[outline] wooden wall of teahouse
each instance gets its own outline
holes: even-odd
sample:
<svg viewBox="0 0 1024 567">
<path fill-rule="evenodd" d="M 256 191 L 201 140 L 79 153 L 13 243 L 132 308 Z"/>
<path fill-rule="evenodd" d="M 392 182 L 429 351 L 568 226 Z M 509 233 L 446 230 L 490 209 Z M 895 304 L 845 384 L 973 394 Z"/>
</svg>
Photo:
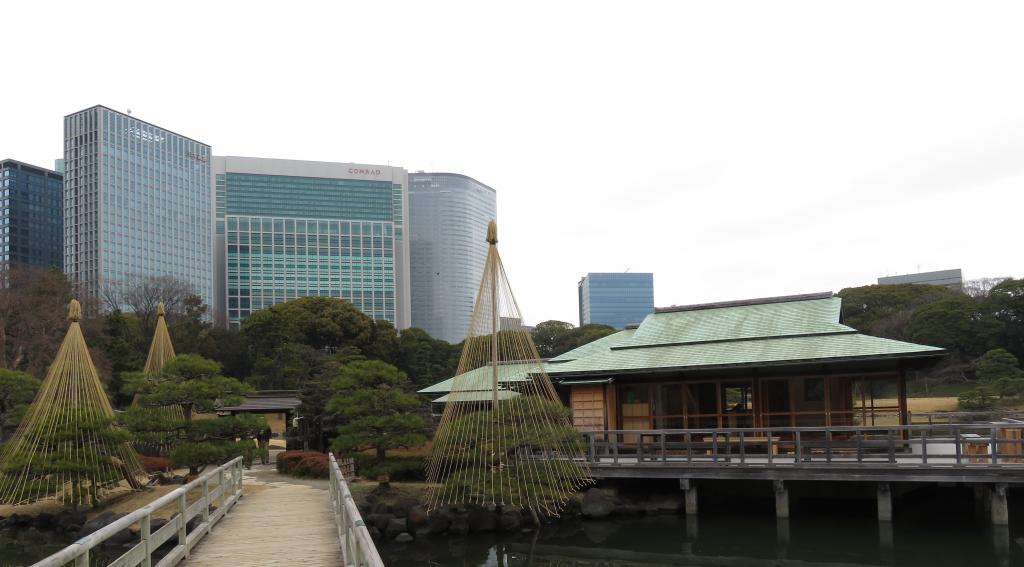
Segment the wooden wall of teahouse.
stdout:
<svg viewBox="0 0 1024 567">
<path fill-rule="evenodd" d="M 578 431 L 598 431 L 606 429 L 605 424 L 605 417 L 606 411 L 604 391 L 604 385 L 573 385 L 570 391 L 570 407 L 572 411 L 573 424 Z"/>
</svg>

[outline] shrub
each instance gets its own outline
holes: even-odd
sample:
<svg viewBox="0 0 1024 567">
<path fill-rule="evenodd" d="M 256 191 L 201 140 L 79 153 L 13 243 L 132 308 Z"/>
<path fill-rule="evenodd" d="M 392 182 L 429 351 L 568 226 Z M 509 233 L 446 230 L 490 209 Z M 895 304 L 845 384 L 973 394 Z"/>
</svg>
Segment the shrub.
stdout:
<svg viewBox="0 0 1024 567">
<path fill-rule="evenodd" d="M 276 460 L 276 468 L 278 472 L 285 474 L 290 473 L 295 466 L 307 453 L 303 451 L 285 451 L 278 454 Z"/>
<path fill-rule="evenodd" d="M 313 453 L 306 456 L 298 462 L 293 470 L 292 474 L 296 476 L 310 478 L 329 478 L 329 461 L 327 455 L 322 453 Z"/>
<path fill-rule="evenodd" d="M 164 472 L 170 470 L 170 463 L 168 459 L 163 457 L 159 457 L 139 455 L 139 457 L 144 469 L 147 473 L 151 473 Z"/>
<path fill-rule="evenodd" d="M 963 410 L 985 410 L 992 409 L 995 405 L 995 400 L 990 391 L 986 388 L 982 386 L 963 392 L 958 398 L 959 408 Z"/>
<path fill-rule="evenodd" d="M 206 465 L 225 461 L 225 451 L 223 447 L 217 444 L 209 443 L 186 443 L 172 449 L 169 455 L 170 463 L 177 467 L 189 467 L 191 476 L 199 473 Z"/>
<path fill-rule="evenodd" d="M 298 451 L 286 451 L 278 454 L 276 464 L 278 472 L 295 476 L 313 478 L 329 478 L 329 460 L 326 453 Z"/>
</svg>

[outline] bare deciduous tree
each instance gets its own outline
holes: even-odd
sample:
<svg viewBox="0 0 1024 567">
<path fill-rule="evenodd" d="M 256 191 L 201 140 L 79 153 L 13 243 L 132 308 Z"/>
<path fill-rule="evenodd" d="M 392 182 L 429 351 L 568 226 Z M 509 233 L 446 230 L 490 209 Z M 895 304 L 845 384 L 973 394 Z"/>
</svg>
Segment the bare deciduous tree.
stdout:
<svg viewBox="0 0 1024 567">
<path fill-rule="evenodd" d="M 963 285 L 963 292 L 968 295 L 974 298 L 982 298 L 987 297 L 992 288 L 1004 281 L 1011 278 L 1005 277 L 984 277 L 965 281 Z"/>
<path fill-rule="evenodd" d="M 32 268 L 15 268 L 4 273 L 0 293 L 0 367 L 24 371 L 36 376 L 44 374 L 66 330 L 67 306 L 70 300 L 71 286 L 61 271 Z"/>
<path fill-rule="evenodd" d="M 102 292 L 104 302 L 108 310 L 119 309 L 134 313 L 145 335 L 150 335 L 156 324 L 158 303 L 164 304 L 167 319 L 169 323 L 186 315 L 188 308 L 187 299 L 196 293 L 191 284 L 170 276 L 154 276 L 138 275 L 131 278 L 127 283 L 106 287 Z"/>
</svg>

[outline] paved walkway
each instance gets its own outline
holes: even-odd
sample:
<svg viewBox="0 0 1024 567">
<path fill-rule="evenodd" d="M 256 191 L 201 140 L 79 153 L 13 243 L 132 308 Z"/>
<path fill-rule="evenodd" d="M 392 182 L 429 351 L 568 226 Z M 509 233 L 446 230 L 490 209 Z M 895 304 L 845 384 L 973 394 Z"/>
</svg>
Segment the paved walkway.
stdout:
<svg viewBox="0 0 1024 567">
<path fill-rule="evenodd" d="M 292 478 L 277 474 L 272 465 L 257 465 L 244 474 L 245 495 L 236 505 L 197 546 L 183 565 L 190 567 L 228 566 L 232 567 L 267 566 L 337 567 L 342 565 L 340 550 L 332 514 L 327 482 Z"/>
</svg>

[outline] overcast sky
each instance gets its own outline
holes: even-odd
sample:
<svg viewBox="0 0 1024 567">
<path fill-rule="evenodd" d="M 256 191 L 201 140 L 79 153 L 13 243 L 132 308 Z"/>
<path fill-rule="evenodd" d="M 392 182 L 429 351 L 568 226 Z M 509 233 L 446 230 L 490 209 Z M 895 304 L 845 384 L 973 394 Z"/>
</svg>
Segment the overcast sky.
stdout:
<svg viewBox="0 0 1024 567">
<path fill-rule="evenodd" d="M 961 267 L 966 278 L 1024 274 L 1021 222 L 1024 201 L 1024 4 L 966 2 L 620 2 L 465 3 L 207 2 L 10 2 L 3 7 L 0 155 L 50 167 L 62 151 L 62 116 L 99 103 L 213 145 L 214 154 L 369 163 L 467 174 L 497 189 L 502 252 L 517 299 L 529 324 L 551 318 L 577 322 L 577 280 L 589 271 L 653 271 L 658 306 L 832 290 L 873 283 L 878 276 Z"/>
</svg>

